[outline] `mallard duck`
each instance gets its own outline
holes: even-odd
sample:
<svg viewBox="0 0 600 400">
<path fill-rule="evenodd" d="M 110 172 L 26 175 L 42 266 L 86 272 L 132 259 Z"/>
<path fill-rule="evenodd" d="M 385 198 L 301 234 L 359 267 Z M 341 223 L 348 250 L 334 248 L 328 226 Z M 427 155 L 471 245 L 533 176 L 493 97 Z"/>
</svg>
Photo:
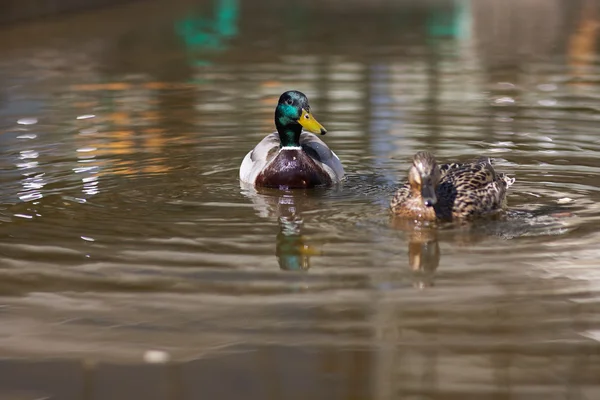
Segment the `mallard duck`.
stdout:
<svg viewBox="0 0 600 400">
<path fill-rule="evenodd" d="M 428 152 L 419 152 L 414 156 L 412 165 L 409 171 L 408 180 L 396 193 L 391 202 L 391 210 L 395 215 L 430 221 L 438 219 L 444 220 L 463 219 L 489 214 L 502 210 L 506 205 L 506 191 L 514 183 L 514 179 L 495 171 L 489 158 L 481 158 L 473 162 L 438 165 L 433 155 Z"/>
<path fill-rule="evenodd" d="M 307 97 L 299 91 L 287 91 L 280 96 L 275 112 L 275 123 L 277 131 L 268 135 L 251 151 L 245 156 L 240 167 L 239 175 L 241 181 L 258 186 L 286 189 L 303 188 L 310 188 L 318 186 L 330 186 L 340 181 L 344 176 L 344 169 L 337 155 L 321 140 L 314 133 L 324 135 L 327 131 L 312 115 Z M 308 131 L 313 133 L 304 132 L 303 128 Z"/>
</svg>

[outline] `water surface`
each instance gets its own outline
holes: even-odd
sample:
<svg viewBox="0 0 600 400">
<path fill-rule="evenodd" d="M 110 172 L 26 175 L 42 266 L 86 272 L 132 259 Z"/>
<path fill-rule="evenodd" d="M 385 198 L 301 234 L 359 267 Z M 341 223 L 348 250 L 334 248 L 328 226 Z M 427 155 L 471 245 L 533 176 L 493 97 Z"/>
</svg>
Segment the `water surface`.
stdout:
<svg viewBox="0 0 600 400">
<path fill-rule="evenodd" d="M 0 31 L 0 305 L 1 388 L 8 399 L 39 395 L 68 399 L 169 398 L 257 398 L 389 399 L 406 398 L 596 398 L 600 392 L 598 239 L 600 187 L 599 91 L 600 61 L 598 51 L 599 1 L 495 1 L 367 2 L 312 1 L 289 4 L 271 0 L 138 3 L 6 27 Z M 444 161 L 492 155 L 499 170 L 517 178 L 508 198 L 510 212 L 501 220 L 437 227 L 390 220 L 387 206 L 398 182 L 404 179 L 414 152 L 427 149 Z M 349 178 L 338 188 L 309 191 L 257 191 L 239 186 L 238 167 L 245 153 L 273 128 L 273 111 L 279 95 L 290 88 L 307 93 L 316 117 L 330 131 L 324 139 L 342 160 Z M 158 367 L 143 364 L 147 350 L 165 350 L 173 363 Z"/>
</svg>

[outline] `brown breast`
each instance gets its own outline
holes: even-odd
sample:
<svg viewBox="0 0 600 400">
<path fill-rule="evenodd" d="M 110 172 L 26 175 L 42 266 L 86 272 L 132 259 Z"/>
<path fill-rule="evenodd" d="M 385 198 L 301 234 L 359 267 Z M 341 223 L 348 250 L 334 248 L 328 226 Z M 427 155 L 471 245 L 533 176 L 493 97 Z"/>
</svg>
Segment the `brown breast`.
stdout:
<svg viewBox="0 0 600 400">
<path fill-rule="evenodd" d="M 284 189 L 311 188 L 317 186 L 329 186 L 333 183 L 331 178 L 312 158 L 307 155 L 302 150 L 284 150 L 280 151 L 271 164 L 260 173 L 257 178 L 255 184 L 256 186 L 277 188 Z"/>
</svg>

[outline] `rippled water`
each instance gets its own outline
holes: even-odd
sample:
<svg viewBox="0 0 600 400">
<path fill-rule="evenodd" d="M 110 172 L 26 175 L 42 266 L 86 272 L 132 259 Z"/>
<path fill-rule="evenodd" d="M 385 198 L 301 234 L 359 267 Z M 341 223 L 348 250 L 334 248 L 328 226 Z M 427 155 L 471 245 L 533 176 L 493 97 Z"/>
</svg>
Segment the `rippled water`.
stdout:
<svg viewBox="0 0 600 400">
<path fill-rule="evenodd" d="M 600 58 L 597 54 L 600 2 L 592 1 L 446 1 L 423 3 L 313 1 L 294 3 L 220 0 L 212 2 L 146 2 L 3 28 L 0 32 L 0 305 L 0 391 L 6 399 L 38 393 L 67 399 L 168 398 L 257 398 L 390 399 L 405 398 L 595 398 L 600 397 L 598 228 L 600 191 Z M 435 227 L 390 220 L 387 207 L 397 183 L 405 178 L 412 154 L 427 148 L 441 160 L 466 160 L 478 155 L 494 156 L 498 170 L 517 178 L 508 198 L 511 211 L 501 220 Z M 237 180 L 240 160 L 273 126 L 273 110 L 280 93 L 293 88 L 307 93 L 316 117 L 330 132 L 324 139 L 342 160 L 349 178 L 341 187 L 325 190 L 284 192 L 243 188 Z M 161 369 L 142 366 L 147 350 L 164 350 L 174 362 Z M 128 384 L 112 384 L 126 376 Z"/>
</svg>

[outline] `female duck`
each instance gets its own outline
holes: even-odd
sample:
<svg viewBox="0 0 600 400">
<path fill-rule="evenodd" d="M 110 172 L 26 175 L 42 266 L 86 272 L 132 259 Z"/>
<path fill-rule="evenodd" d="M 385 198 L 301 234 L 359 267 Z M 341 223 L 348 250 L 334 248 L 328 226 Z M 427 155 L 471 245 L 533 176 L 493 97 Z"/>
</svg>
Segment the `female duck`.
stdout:
<svg viewBox="0 0 600 400">
<path fill-rule="evenodd" d="M 330 186 L 340 181 L 344 176 L 344 170 L 339 159 L 335 153 L 328 148 L 326 144 L 313 133 L 324 135 L 328 131 L 312 116 L 307 97 L 299 91 L 287 91 L 280 96 L 275 112 L 275 124 L 278 131 L 268 135 L 251 151 L 244 158 L 241 165 L 239 175 L 241 181 L 258 186 L 286 189 L 303 188 L 311 188 L 317 186 Z M 303 128 L 312 133 L 302 131 Z"/>
<path fill-rule="evenodd" d="M 431 153 L 425 152 L 419 152 L 414 156 L 413 163 L 409 171 L 408 181 L 397 191 L 391 202 L 391 210 L 395 215 L 425 220 L 443 219 L 441 220 L 464 219 L 491 214 L 502 210 L 506 205 L 506 191 L 514 183 L 514 179 L 495 171 L 489 158 L 481 158 L 473 162 L 461 164 L 446 164 L 439 166 Z"/>
</svg>

